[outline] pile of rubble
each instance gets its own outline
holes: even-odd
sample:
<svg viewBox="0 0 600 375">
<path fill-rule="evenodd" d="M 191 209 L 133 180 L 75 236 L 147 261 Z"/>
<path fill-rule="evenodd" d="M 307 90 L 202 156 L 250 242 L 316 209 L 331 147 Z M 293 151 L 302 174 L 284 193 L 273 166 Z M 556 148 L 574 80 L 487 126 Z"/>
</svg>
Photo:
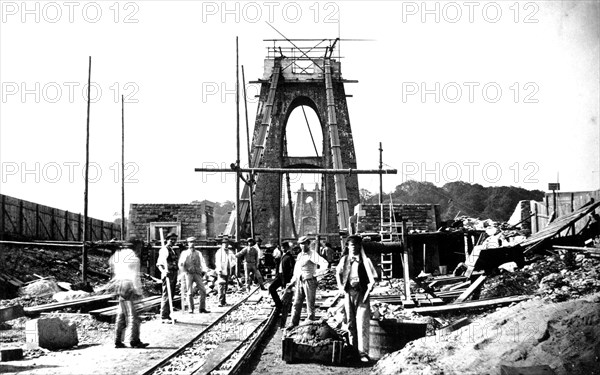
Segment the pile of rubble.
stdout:
<svg viewBox="0 0 600 375">
<path fill-rule="evenodd" d="M 337 284 L 337 282 L 335 278 L 335 270 L 333 269 L 329 269 L 323 276 L 319 277 L 318 289 L 321 290 L 336 290 L 338 289 Z"/>
<path fill-rule="evenodd" d="M 297 326 L 287 330 L 283 333 L 285 338 L 292 338 L 294 342 L 299 343 L 316 346 L 342 339 L 339 333 L 332 329 L 328 324 L 323 321 L 305 321 Z"/>
<path fill-rule="evenodd" d="M 575 256 L 572 264 L 568 264 L 569 253 L 564 253 L 545 257 L 540 257 L 534 262 L 512 272 L 504 272 L 488 278 L 483 287 L 481 298 L 493 298 L 516 295 L 537 295 L 556 302 L 577 298 L 600 291 L 600 258 L 586 258 L 582 253 Z"/>
</svg>

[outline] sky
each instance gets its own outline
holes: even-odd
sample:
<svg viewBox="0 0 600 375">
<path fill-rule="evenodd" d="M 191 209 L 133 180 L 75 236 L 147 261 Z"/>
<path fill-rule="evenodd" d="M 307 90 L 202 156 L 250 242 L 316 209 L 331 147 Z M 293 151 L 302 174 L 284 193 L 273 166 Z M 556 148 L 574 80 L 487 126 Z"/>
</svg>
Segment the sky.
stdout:
<svg viewBox="0 0 600 375">
<path fill-rule="evenodd" d="M 489 186 L 516 186 L 547 191 L 549 182 L 560 182 L 562 192 L 600 189 L 600 6 L 598 1 L 336 1 L 259 2 L 185 1 L 0 1 L 0 140 L 0 193 L 73 212 L 83 212 L 88 64 L 91 55 L 90 157 L 89 216 L 110 221 L 121 216 L 121 94 L 125 102 L 125 206 L 134 203 L 188 203 L 195 200 L 235 200 L 235 174 L 197 173 L 193 168 L 214 166 L 227 167 L 236 160 L 236 36 L 246 81 L 262 78 L 267 39 L 282 38 L 270 25 L 289 38 L 326 38 L 361 39 L 339 43 L 343 78 L 359 82 L 345 84 L 358 168 L 376 169 L 379 161 L 379 141 L 383 144 L 384 167 L 397 169 L 399 174 L 384 176 L 383 190 L 389 192 L 406 180 L 429 181 L 439 186 L 457 180 Z M 288 126 L 290 156 L 315 155 L 303 114 L 295 110 Z M 250 127 L 256 119 L 258 84 L 246 84 Z M 359 176 L 359 187 L 375 192 L 379 189 L 377 175 Z M 319 143 L 319 122 L 309 108 L 309 124 Z M 314 176 L 292 176 L 296 190 L 300 181 L 312 186 Z M 243 102 L 240 113 L 242 147 L 246 145 Z M 241 163 L 247 163 L 243 147 Z"/>
</svg>

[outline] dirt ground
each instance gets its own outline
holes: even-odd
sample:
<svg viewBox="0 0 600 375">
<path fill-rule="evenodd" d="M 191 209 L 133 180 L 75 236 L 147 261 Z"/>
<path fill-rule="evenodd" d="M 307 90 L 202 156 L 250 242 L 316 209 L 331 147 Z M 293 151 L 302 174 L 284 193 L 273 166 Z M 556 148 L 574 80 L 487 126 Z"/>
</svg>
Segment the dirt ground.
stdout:
<svg viewBox="0 0 600 375">
<path fill-rule="evenodd" d="M 429 375 L 481 375 L 486 374 L 495 375 L 500 373 L 500 365 L 523 367 L 538 365 L 548 365 L 559 375 L 600 375 L 600 292 L 587 297 L 559 303 L 551 303 L 539 297 L 505 308 L 499 308 L 496 312 L 476 320 L 471 324 L 444 337 L 432 336 L 411 342 L 404 348 L 381 359 L 373 369 L 373 374 L 382 375 L 402 374 Z"/>
</svg>

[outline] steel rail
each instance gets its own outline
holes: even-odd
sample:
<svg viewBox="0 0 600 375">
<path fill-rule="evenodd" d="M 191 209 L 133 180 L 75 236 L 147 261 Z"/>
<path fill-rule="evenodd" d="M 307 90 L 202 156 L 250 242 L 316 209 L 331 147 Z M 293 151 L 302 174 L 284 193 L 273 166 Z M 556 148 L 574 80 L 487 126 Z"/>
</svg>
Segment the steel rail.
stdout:
<svg viewBox="0 0 600 375">
<path fill-rule="evenodd" d="M 176 357 L 182 353 L 186 349 L 191 346 L 206 333 L 227 316 L 245 302 L 246 302 L 249 297 L 256 293 L 259 289 L 257 286 L 254 290 L 245 297 L 241 299 L 233 305 L 218 318 L 213 322 L 209 325 L 204 328 L 201 332 L 189 341 L 180 347 L 175 351 L 140 373 L 142 375 L 148 375 L 153 374 L 157 370 L 164 365 L 170 360 Z"/>
</svg>

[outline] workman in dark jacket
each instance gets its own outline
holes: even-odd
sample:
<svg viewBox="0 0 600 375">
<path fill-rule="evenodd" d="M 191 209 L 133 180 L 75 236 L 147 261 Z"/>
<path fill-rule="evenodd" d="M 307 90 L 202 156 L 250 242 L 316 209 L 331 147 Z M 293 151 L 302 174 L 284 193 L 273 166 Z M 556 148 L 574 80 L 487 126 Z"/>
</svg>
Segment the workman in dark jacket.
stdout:
<svg viewBox="0 0 600 375">
<path fill-rule="evenodd" d="M 276 309 L 280 310 L 282 307 L 282 303 L 277 292 L 277 289 L 286 285 L 291 279 L 293 274 L 295 263 L 292 252 L 290 248 L 289 242 L 282 242 L 282 248 L 284 252 L 282 256 L 277 277 L 273 281 L 269 287 L 269 292 L 275 304 Z"/>
<path fill-rule="evenodd" d="M 250 280 L 255 278 L 260 286 L 261 290 L 266 290 L 262 276 L 258 268 L 261 256 L 260 248 L 257 246 L 256 241 L 252 238 L 248 238 L 247 243 L 249 244 L 245 248 L 236 255 L 237 258 L 243 258 L 246 271 L 246 274 L 248 278 L 246 281 L 248 286 L 252 285 Z"/>
<path fill-rule="evenodd" d="M 167 235 L 166 244 L 161 247 L 156 265 L 161 273 L 162 287 L 162 295 L 160 309 L 160 313 L 163 323 L 171 320 L 171 309 L 173 305 L 173 296 L 174 296 L 178 270 L 178 261 L 179 255 L 175 249 L 175 245 L 177 240 L 177 234 L 172 232 Z"/>
</svg>

